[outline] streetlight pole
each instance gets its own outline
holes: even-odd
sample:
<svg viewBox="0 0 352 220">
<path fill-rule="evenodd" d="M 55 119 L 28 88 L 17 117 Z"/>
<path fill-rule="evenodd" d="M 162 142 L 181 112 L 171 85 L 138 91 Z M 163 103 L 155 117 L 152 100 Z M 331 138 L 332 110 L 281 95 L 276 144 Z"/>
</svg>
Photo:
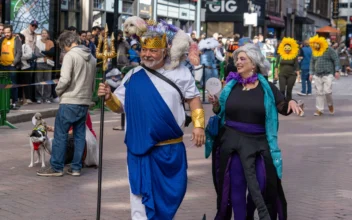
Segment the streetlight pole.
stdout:
<svg viewBox="0 0 352 220">
<path fill-rule="evenodd" d="M 120 1 L 116 0 L 114 2 L 114 15 L 113 28 L 112 28 L 114 35 L 115 39 L 114 44 L 115 48 L 118 48 L 118 43 L 117 41 L 118 37 L 117 37 L 119 26 L 119 2 Z M 112 58 L 112 64 L 113 68 L 117 68 L 117 61 L 118 57 L 116 58 Z"/>
<path fill-rule="evenodd" d="M 56 0 L 56 10 L 57 8 L 56 15 L 56 28 L 55 33 L 53 37 L 57 39 L 59 39 L 58 38 L 60 34 L 61 22 L 60 22 L 61 4 L 61 0 Z M 56 43 L 55 48 L 55 68 L 56 70 L 60 69 L 60 49 L 58 43 Z"/>
<path fill-rule="evenodd" d="M 253 8 L 252 1 L 249 0 L 248 3 L 248 9 L 249 13 L 253 13 Z M 251 40 L 252 30 L 252 25 L 248 25 L 248 36 Z"/>
<path fill-rule="evenodd" d="M 200 19 L 201 13 L 201 0 L 197 0 L 197 4 L 196 17 L 196 37 L 198 38 L 200 37 L 201 25 L 201 17 Z"/>
</svg>

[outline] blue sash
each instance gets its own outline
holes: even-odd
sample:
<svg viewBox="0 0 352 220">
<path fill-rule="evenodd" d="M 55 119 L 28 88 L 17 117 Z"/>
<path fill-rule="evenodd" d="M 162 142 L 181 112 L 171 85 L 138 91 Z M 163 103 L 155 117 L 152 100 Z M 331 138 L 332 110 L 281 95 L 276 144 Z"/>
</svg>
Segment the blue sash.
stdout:
<svg viewBox="0 0 352 220">
<path fill-rule="evenodd" d="M 159 146 L 154 146 L 160 142 L 181 137 L 183 132 L 177 123 L 171 111 L 157 90 L 143 68 L 131 76 L 131 77 L 125 84 L 126 91 L 125 96 L 125 110 L 127 123 L 127 127 L 125 141 L 128 151 L 127 159 L 130 185 L 133 194 L 142 196 L 142 201 L 145 206 L 148 219 L 173 219 L 174 216 L 185 195 L 187 183 L 187 164 L 185 147 L 183 143 Z"/>
</svg>

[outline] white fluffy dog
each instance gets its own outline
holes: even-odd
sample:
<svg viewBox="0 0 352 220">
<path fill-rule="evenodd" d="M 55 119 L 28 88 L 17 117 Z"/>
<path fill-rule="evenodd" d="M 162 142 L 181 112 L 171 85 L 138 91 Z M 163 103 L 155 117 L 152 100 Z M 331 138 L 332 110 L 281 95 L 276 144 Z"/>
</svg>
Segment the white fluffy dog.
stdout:
<svg viewBox="0 0 352 220">
<path fill-rule="evenodd" d="M 123 25 L 124 25 L 124 31 L 127 37 L 128 36 L 132 36 L 133 37 L 135 35 L 139 37 L 145 32 L 147 31 L 147 25 L 145 21 L 139 17 L 135 16 L 133 16 L 126 19 Z"/>
</svg>

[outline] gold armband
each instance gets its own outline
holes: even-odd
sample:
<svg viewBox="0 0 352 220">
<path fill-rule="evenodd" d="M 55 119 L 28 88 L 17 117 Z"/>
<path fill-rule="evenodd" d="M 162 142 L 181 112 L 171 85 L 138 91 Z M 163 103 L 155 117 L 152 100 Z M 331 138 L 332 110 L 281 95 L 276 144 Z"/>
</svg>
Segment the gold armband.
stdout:
<svg viewBox="0 0 352 220">
<path fill-rule="evenodd" d="M 191 112 L 192 121 L 195 128 L 203 128 L 204 130 L 205 126 L 205 114 L 203 109 L 196 109 Z"/>
<path fill-rule="evenodd" d="M 122 110 L 122 105 L 118 98 L 112 93 L 111 94 L 111 95 L 109 99 L 105 101 L 105 104 L 108 108 L 114 112 L 118 112 Z"/>
</svg>

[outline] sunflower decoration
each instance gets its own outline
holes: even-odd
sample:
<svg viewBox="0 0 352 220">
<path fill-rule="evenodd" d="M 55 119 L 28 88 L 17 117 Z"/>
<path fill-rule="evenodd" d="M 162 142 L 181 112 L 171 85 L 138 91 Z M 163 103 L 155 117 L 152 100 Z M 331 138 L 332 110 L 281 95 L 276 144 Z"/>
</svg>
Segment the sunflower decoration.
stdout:
<svg viewBox="0 0 352 220">
<path fill-rule="evenodd" d="M 280 44 L 278 49 L 278 53 L 284 61 L 285 60 L 290 60 L 294 59 L 298 56 L 299 50 L 299 46 L 294 38 L 284 37 Z M 288 53 L 286 52 L 289 51 Z"/>
<path fill-rule="evenodd" d="M 310 38 L 309 41 L 310 47 L 312 48 L 312 52 L 313 56 L 318 57 L 323 55 L 328 48 L 329 47 L 328 43 L 324 37 L 319 37 L 318 35 L 314 35 L 316 36 Z"/>
</svg>

